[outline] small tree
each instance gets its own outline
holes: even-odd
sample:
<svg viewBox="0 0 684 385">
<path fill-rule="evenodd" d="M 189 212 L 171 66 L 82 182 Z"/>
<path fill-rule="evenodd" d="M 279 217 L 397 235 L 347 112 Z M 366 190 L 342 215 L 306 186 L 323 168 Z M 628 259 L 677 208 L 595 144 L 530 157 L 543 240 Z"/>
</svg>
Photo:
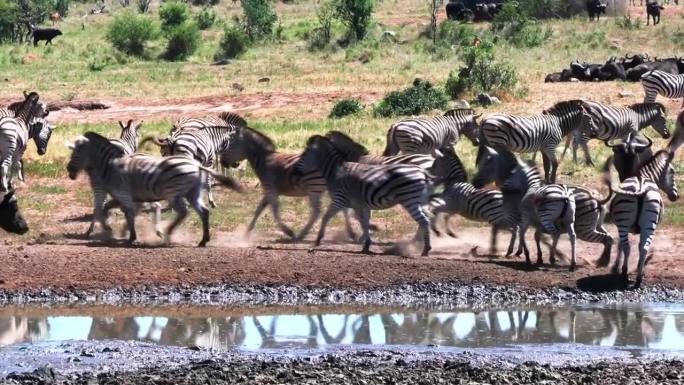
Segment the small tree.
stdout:
<svg viewBox="0 0 684 385">
<path fill-rule="evenodd" d="M 61 17 L 65 17 L 68 15 L 69 9 L 69 0 L 55 0 L 54 5 L 54 10 L 58 12 L 59 13 Z"/>
<path fill-rule="evenodd" d="M 213 59 L 217 61 L 236 58 L 246 51 L 249 43 L 248 38 L 242 30 L 232 27 L 226 27 L 218 49 Z"/>
<path fill-rule="evenodd" d="M 374 6 L 373 0 L 336 0 L 335 9 L 335 13 L 338 19 L 348 27 L 350 33 L 353 33 L 357 41 L 361 40 L 366 36 L 368 28 L 370 24 L 372 14 Z"/>
<path fill-rule="evenodd" d="M 168 42 L 165 54 L 165 59 L 174 61 L 183 60 L 192 55 L 197 49 L 199 45 L 200 37 L 199 29 L 195 23 L 186 22 L 172 29 L 168 33 Z"/>
<path fill-rule="evenodd" d="M 210 9 L 204 9 L 196 15 L 195 20 L 197 24 L 199 29 L 204 30 L 211 28 L 215 22 L 217 17 L 216 12 Z"/>
<path fill-rule="evenodd" d="M 245 31 L 250 39 L 254 40 L 272 34 L 273 26 L 277 20 L 277 15 L 273 6 L 271 0 L 241 0 L 241 4 L 243 9 L 244 25 Z"/>
<path fill-rule="evenodd" d="M 144 53 L 145 43 L 156 38 L 158 34 L 156 27 L 151 21 L 143 16 L 130 13 L 126 13 L 115 18 L 112 22 L 106 37 L 116 49 L 129 54 L 140 56 Z"/>
<path fill-rule="evenodd" d="M 436 44 L 437 34 L 437 19 L 438 15 L 443 3 L 443 0 L 429 0 L 429 8 L 431 16 L 430 28 L 431 36 L 433 40 L 433 44 Z"/>
<path fill-rule="evenodd" d="M 16 4 L 10 0 L 0 0 L 0 43 L 19 41 L 19 37 L 21 34 L 21 24 L 19 23 L 20 17 L 20 10 L 17 4 Z"/>
<path fill-rule="evenodd" d="M 188 19 L 188 10 L 186 5 L 178 2 L 168 2 L 161 6 L 159 10 L 159 16 L 161 20 L 161 26 L 163 31 L 168 31 L 171 29 L 181 25 Z"/>
</svg>

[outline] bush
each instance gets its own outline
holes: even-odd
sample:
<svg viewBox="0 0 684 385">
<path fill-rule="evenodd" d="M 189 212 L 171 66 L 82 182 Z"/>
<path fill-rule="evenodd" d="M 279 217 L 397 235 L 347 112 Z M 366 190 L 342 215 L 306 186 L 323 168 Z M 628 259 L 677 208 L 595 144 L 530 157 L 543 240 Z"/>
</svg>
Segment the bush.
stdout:
<svg viewBox="0 0 684 385">
<path fill-rule="evenodd" d="M 233 27 L 226 27 L 218 49 L 214 57 L 216 61 L 228 59 L 232 59 L 238 57 L 247 50 L 249 42 L 248 38 L 243 31 Z"/>
<path fill-rule="evenodd" d="M 161 20 L 161 27 L 163 31 L 167 32 L 174 28 L 183 24 L 188 18 L 188 10 L 186 5 L 181 3 L 175 2 L 169 2 L 162 5 L 159 10 L 159 16 Z"/>
<path fill-rule="evenodd" d="M 328 0 L 320 6 L 317 12 L 317 17 L 319 25 L 312 33 L 309 40 L 309 49 L 314 50 L 319 50 L 325 48 L 330 43 L 332 36 L 332 25 L 335 18 L 335 7 L 334 0 Z"/>
<path fill-rule="evenodd" d="M 513 93 L 519 82 L 517 73 L 514 67 L 506 63 L 500 63 L 495 61 L 493 51 L 494 46 L 492 42 L 487 40 L 483 40 L 480 45 L 466 48 L 462 58 L 466 65 L 456 72 L 452 71 L 449 76 L 445 85 L 445 92 L 453 99 L 461 98 L 465 92 L 480 93 L 487 93 L 499 96 L 504 93 Z"/>
<path fill-rule="evenodd" d="M 197 25 L 200 30 L 205 30 L 210 28 L 214 25 L 217 16 L 215 11 L 208 9 L 204 9 L 196 15 L 195 20 Z"/>
<path fill-rule="evenodd" d="M 566 0 L 522 0 L 518 1 L 520 10 L 531 17 L 538 19 L 551 18 L 564 18 L 572 16 L 575 14 L 586 11 L 585 3 L 583 2 L 577 6 L 573 6 L 573 2 Z"/>
<path fill-rule="evenodd" d="M 171 30 L 168 34 L 168 42 L 164 57 L 168 60 L 176 61 L 185 59 L 193 54 L 199 46 L 200 36 L 199 30 L 196 24 L 187 22 Z"/>
<path fill-rule="evenodd" d="M 55 0 L 53 9 L 59 13 L 61 17 L 65 17 L 68 15 L 69 9 L 69 0 Z"/>
<path fill-rule="evenodd" d="M 23 33 L 21 24 L 19 22 L 19 14 L 20 16 L 19 6 L 12 0 L 0 0 L 0 43 L 4 43 L 18 41 Z"/>
<path fill-rule="evenodd" d="M 435 109 L 446 109 L 448 100 L 444 93 L 440 90 L 433 87 L 431 83 L 420 79 L 415 79 L 412 86 L 400 91 L 395 91 L 388 93 L 378 105 L 374 109 L 375 116 L 388 117 L 407 115 L 417 115 Z"/>
<path fill-rule="evenodd" d="M 272 34 L 273 26 L 277 20 L 277 16 L 271 0 L 241 0 L 244 17 L 244 27 L 247 34 L 252 40 L 264 37 Z"/>
<path fill-rule="evenodd" d="M 544 27 L 528 17 L 523 9 L 510 3 L 506 3 L 501 11 L 497 14 L 492 23 L 492 31 L 497 35 L 505 39 L 517 47 L 536 47 L 541 45 L 552 36 L 552 29 Z"/>
<path fill-rule="evenodd" d="M 128 54 L 141 56 L 144 52 L 146 42 L 156 39 L 158 32 L 154 24 L 148 19 L 143 16 L 136 15 L 129 13 L 115 17 L 110 26 L 107 34 L 107 38 L 115 48 Z"/>
<path fill-rule="evenodd" d="M 443 22 L 438 26 L 436 34 L 436 40 L 438 44 L 441 44 L 461 46 L 471 45 L 478 35 L 478 34 L 471 25 L 456 22 L 447 20 Z"/>
<path fill-rule="evenodd" d="M 347 99 L 342 99 L 335 103 L 331 112 L 330 113 L 329 118 L 341 118 L 345 116 L 352 115 L 356 114 L 363 111 L 363 106 L 358 99 L 349 98 Z"/>
<path fill-rule="evenodd" d="M 642 19 L 638 17 L 633 20 L 630 15 L 628 15 L 621 18 L 615 18 L 615 22 L 617 26 L 623 29 L 630 30 L 636 30 L 642 28 Z"/>
<path fill-rule="evenodd" d="M 354 37 L 358 41 L 362 40 L 366 35 L 369 27 L 374 6 L 373 0 L 335 0 L 335 16 L 348 27 L 348 34 Z"/>
</svg>

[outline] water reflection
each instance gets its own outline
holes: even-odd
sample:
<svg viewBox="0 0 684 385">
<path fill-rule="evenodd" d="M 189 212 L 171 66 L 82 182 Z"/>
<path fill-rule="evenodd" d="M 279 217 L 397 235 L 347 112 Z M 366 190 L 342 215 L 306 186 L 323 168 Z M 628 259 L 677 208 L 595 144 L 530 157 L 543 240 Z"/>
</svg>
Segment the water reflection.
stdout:
<svg viewBox="0 0 684 385">
<path fill-rule="evenodd" d="M 199 309 L 196 316 L 178 317 L 141 316 L 137 317 L 89 317 L 85 308 L 83 316 L 62 316 L 48 317 L 16 316 L 0 318 L 0 346 L 41 341 L 84 340 L 134 340 L 168 345 L 197 346 L 225 349 L 237 347 L 248 349 L 312 349 L 335 345 L 436 345 L 466 348 L 501 347 L 514 345 L 571 343 L 575 344 L 626 347 L 637 351 L 642 348 L 684 350 L 684 305 L 635 308 L 564 308 L 497 310 L 478 312 L 433 313 L 429 312 L 391 312 L 372 314 L 334 314 L 233 316 L 229 314 L 204 318 Z"/>
</svg>

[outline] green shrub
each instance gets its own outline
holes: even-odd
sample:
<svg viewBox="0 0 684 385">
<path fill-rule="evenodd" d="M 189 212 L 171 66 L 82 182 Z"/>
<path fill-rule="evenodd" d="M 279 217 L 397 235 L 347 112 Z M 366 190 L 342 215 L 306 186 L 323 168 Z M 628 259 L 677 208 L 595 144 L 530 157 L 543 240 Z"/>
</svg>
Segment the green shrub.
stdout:
<svg viewBox="0 0 684 385">
<path fill-rule="evenodd" d="M 584 1 L 579 4 L 575 4 L 571 1 L 565 0 L 518 0 L 520 10 L 529 16 L 537 19 L 552 18 L 566 18 L 582 12 L 586 12 Z"/>
<path fill-rule="evenodd" d="M 228 59 L 232 59 L 238 57 L 246 51 L 249 44 L 249 40 L 245 33 L 239 29 L 232 27 L 226 27 L 218 49 L 214 57 L 216 61 Z"/>
<path fill-rule="evenodd" d="M 164 57 L 168 60 L 176 61 L 185 59 L 193 54 L 198 48 L 200 40 L 200 34 L 197 25 L 193 23 L 186 22 L 181 25 L 174 28 L 168 33 L 168 42 Z"/>
<path fill-rule="evenodd" d="M 436 40 L 438 44 L 444 44 L 449 45 L 464 46 L 471 45 L 477 36 L 479 35 L 472 26 L 468 24 L 464 24 L 453 21 L 446 20 L 438 26 L 436 34 Z"/>
<path fill-rule="evenodd" d="M 434 88 L 430 82 L 419 79 L 415 79 L 412 86 L 400 91 L 393 91 L 387 94 L 379 104 L 375 106 L 374 113 L 376 116 L 387 117 L 410 115 L 417 115 L 435 109 L 446 109 L 448 100 L 446 96 L 441 90 Z"/>
<path fill-rule="evenodd" d="M 196 15 L 195 20 L 197 25 L 199 29 L 204 30 L 211 28 L 215 23 L 217 17 L 216 12 L 210 9 L 205 8 L 201 12 Z"/>
<path fill-rule="evenodd" d="M 158 32 L 154 24 L 148 19 L 143 16 L 135 15 L 131 13 L 126 13 L 122 15 L 115 17 L 110 26 L 107 34 L 107 38 L 116 49 L 129 54 L 140 56 L 144 54 L 145 45 L 148 41 L 156 39 Z"/>
<path fill-rule="evenodd" d="M 369 27 L 374 6 L 373 0 L 335 0 L 335 17 L 348 27 L 348 31 L 349 37 L 353 37 L 358 41 L 362 40 L 366 35 Z"/>
<path fill-rule="evenodd" d="M 17 4 L 11 0 L 0 0 L 0 43 L 13 42 L 19 40 L 23 29 L 19 21 L 20 10 L 18 4 Z"/>
<path fill-rule="evenodd" d="M 466 65 L 459 70 L 450 73 L 445 86 L 446 93 L 453 99 L 461 98 L 466 92 L 479 93 L 483 92 L 499 96 L 506 94 L 514 93 L 519 82 L 517 73 L 514 67 L 507 63 L 496 62 L 494 58 L 493 43 L 487 40 L 483 40 L 480 45 L 466 48 L 463 53 L 462 58 Z"/>
<path fill-rule="evenodd" d="M 55 0 L 53 8 L 59 13 L 61 17 L 65 17 L 68 16 L 69 8 L 69 0 Z"/>
<path fill-rule="evenodd" d="M 641 17 L 638 17 L 632 20 L 631 15 L 627 15 L 622 18 L 615 18 L 615 22 L 618 27 L 623 29 L 630 30 L 635 30 L 639 29 L 643 26 Z"/>
<path fill-rule="evenodd" d="M 356 114 L 363 111 L 363 106 L 358 99 L 348 98 L 346 99 L 342 99 L 335 103 L 331 112 L 330 113 L 329 118 L 341 118 L 345 116 L 352 115 Z"/>
<path fill-rule="evenodd" d="M 277 16 L 271 0 L 241 0 L 244 19 L 243 21 L 246 33 L 252 39 L 258 39 L 272 34 L 274 25 L 277 20 Z"/>
<path fill-rule="evenodd" d="M 541 45 L 552 36 L 552 29 L 544 27 L 529 17 L 522 8 L 514 5 L 510 3 L 506 3 L 503 8 L 496 16 L 492 22 L 491 27 L 495 35 L 502 37 L 515 46 L 523 48 L 528 47 L 536 47 Z"/>
<path fill-rule="evenodd" d="M 319 25 L 312 33 L 309 39 L 309 49 L 314 50 L 319 50 L 325 48 L 330 43 L 332 36 L 332 27 L 335 17 L 335 7 L 334 0 L 328 0 L 321 5 L 317 12 L 317 17 Z"/>
<path fill-rule="evenodd" d="M 161 22 L 161 27 L 163 31 L 167 32 L 174 28 L 183 24 L 188 18 L 188 10 L 186 5 L 182 3 L 176 2 L 167 2 L 162 5 L 159 10 L 159 15 Z"/>
</svg>

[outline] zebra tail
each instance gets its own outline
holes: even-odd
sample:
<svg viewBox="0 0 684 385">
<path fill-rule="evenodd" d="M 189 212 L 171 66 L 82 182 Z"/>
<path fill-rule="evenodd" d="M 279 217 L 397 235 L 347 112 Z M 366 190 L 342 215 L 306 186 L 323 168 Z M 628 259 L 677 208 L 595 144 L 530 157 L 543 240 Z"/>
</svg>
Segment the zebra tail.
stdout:
<svg viewBox="0 0 684 385">
<path fill-rule="evenodd" d="M 244 193 L 244 189 L 236 180 L 231 177 L 218 173 L 211 169 L 201 166 L 200 165 L 200 169 L 210 175 L 216 180 L 225 186 L 239 193 Z"/>
<path fill-rule="evenodd" d="M 613 156 L 610 156 L 606 161 L 602 169 L 603 173 L 602 178 L 603 183 L 607 186 L 608 190 L 607 196 L 604 200 L 600 200 L 598 203 L 602 206 L 606 205 L 612 198 L 614 194 L 613 184 L 612 186 L 611 172 L 610 168 L 613 162 Z"/>
<path fill-rule="evenodd" d="M 155 136 L 148 136 L 144 138 L 140 141 L 139 146 L 143 146 L 146 143 L 151 141 L 152 142 L 156 145 L 160 147 L 166 146 L 168 142 L 168 138 L 160 138 L 159 136 L 153 135 Z"/>
</svg>

